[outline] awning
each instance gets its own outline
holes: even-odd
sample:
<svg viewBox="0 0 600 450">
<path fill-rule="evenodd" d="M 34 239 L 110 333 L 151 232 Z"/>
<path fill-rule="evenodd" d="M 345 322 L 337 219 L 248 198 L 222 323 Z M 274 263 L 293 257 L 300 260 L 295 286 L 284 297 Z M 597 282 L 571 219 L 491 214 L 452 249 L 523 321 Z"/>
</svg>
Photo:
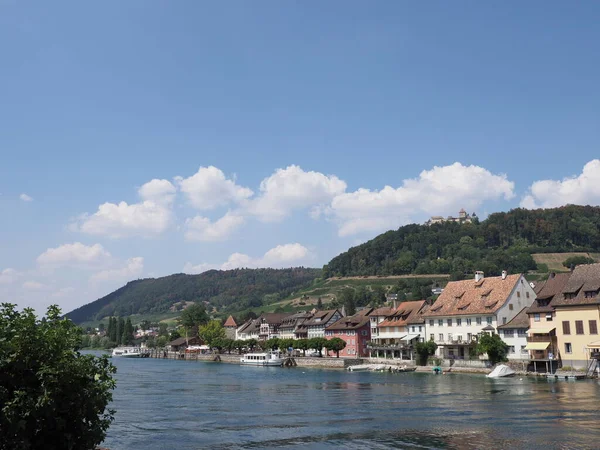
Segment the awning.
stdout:
<svg viewBox="0 0 600 450">
<path fill-rule="evenodd" d="M 548 348 L 550 344 L 549 342 L 531 342 L 526 345 L 525 349 L 528 350 L 544 350 Z"/>
<path fill-rule="evenodd" d="M 417 333 L 418 334 L 409 334 L 402 338 L 403 340 L 410 341 L 414 339 L 419 337 L 421 335 Z"/>
<path fill-rule="evenodd" d="M 587 347 L 587 348 L 591 348 L 596 349 L 600 348 L 600 341 L 595 341 L 593 342 L 588 344 Z"/>
<path fill-rule="evenodd" d="M 526 332 L 530 335 L 533 334 L 548 334 L 556 328 L 555 326 L 541 326 L 543 327 L 538 327 L 530 329 Z"/>
</svg>

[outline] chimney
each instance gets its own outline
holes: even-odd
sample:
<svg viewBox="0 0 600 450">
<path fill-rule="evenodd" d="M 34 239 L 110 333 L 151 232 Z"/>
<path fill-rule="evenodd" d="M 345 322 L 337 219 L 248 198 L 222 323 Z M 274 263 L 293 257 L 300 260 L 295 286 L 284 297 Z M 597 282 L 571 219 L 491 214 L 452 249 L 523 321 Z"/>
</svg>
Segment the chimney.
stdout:
<svg viewBox="0 0 600 450">
<path fill-rule="evenodd" d="M 550 273 L 550 274 L 549 278 L 552 279 L 557 275 L 555 274 L 557 273 L 554 272 Z"/>
<path fill-rule="evenodd" d="M 398 305 L 398 300 L 396 299 L 394 300 L 393 301 L 393 309 L 397 309 Z"/>
<path fill-rule="evenodd" d="M 475 274 L 475 281 L 478 282 L 484 278 L 484 272 L 480 271 L 476 271 Z"/>
<path fill-rule="evenodd" d="M 508 271 L 504 270 L 502 272 L 502 280 L 505 280 L 507 276 L 507 272 Z"/>
</svg>

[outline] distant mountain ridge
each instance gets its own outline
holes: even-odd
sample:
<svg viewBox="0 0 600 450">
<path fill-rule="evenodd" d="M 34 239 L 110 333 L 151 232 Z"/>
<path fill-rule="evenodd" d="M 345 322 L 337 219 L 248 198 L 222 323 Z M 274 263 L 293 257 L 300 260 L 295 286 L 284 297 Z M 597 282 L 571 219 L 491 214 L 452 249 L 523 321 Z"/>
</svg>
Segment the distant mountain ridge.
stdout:
<svg viewBox="0 0 600 450">
<path fill-rule="evenodd" d="M 482 270 L 490 275 L 498 275 L 505 269 L 515 273 L 538 269 L 531 253 L 580 252 L 600 252 L 600 207 L 569 205 L 561 208 L 531 210 L 519 209 L 492 214 L 484 221 L 474 220 L 470 223 L 459 223 L 447 222 L 422 225 L 406 225 L 394 231 L 388 231 L 361 245 L 354 247 L 332 259 L 323 269 L 323 278 L 351 276 L 450 273 L 455 280 L 475 270 Z"/>
<path fill-rule="evenodd" d="M 126 316 L 134 314 L 159 313 L 166 312 L 177 302 L 208 302 L 219 309 L 236 311 L 253 306 L 261 306 L 265 296 L 272 296 L 274 301 L 299 289 L 306 286 L 321 274 L 321 269 L 299 267 L 283 269 L 238 269 L 223 271 L 212 270 L 198 275 L 176 274 L 164 277 L 143 279 L 132 281 L 113 292 L 95 301 L 80 307 L 66 315 L 77 323 L 100 319 L 107 316 Z"/>
</svg>

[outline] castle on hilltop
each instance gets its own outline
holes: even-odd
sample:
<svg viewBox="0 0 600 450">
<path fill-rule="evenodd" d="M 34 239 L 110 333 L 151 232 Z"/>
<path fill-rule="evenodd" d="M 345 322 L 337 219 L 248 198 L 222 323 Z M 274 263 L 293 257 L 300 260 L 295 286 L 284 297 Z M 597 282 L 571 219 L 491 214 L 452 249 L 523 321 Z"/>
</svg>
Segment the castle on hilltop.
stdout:
<svg viewBox="0 0 600 450">
<path fill-rule="evenodd" d="M 445 218 L 441 216 L 432 216 L 429 220 L 424 223 L 430 226 L 437 223 L 454 222 L 462 224 L 467 223 L 471 223 L 478 217 L 474 212 L 471 216 L 466 212 L 464 208 L 459 211 L 458 217 L 449 216 Z"/>
</svg>

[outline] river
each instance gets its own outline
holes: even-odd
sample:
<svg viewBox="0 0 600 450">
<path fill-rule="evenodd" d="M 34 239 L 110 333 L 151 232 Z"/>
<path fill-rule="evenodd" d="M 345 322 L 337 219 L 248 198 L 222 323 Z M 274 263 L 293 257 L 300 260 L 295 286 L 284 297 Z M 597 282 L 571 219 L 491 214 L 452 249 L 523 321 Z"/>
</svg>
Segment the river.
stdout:
<svg viewBox="0 0 600 450">
<path fill-rule="evenodd" d="M 416 448 L 435 449 L 442 448 L 471 449 L 600 448 L 600 427 L 598 421 L 600 386 L 597 381 L 548 381 L 544 379 L 522 378 L 491 380 L 481 375 L 450 374 L 437 376 L 417 373 L 395 374 L 297 368 L 271 368 L 240 366 L 231 364 L 151 359 L 130 359 L 114 358 L 113 362 L 118 368 L 117 383 L 112 406 L 117 412 L 104 445 L 112 450 L 131 449 L 225 449 L 272 448 L 305 449 L 334 448 L 357 449 Z"/>
</svg>

